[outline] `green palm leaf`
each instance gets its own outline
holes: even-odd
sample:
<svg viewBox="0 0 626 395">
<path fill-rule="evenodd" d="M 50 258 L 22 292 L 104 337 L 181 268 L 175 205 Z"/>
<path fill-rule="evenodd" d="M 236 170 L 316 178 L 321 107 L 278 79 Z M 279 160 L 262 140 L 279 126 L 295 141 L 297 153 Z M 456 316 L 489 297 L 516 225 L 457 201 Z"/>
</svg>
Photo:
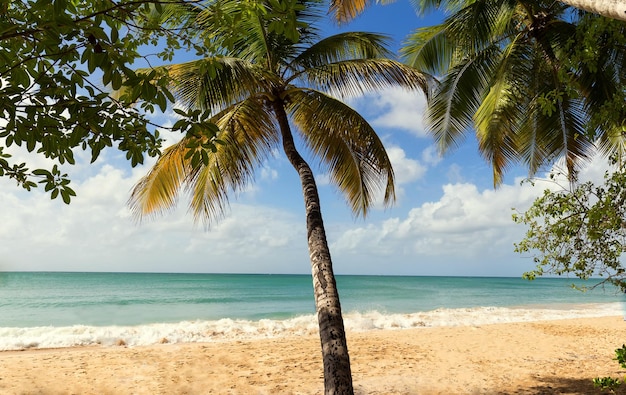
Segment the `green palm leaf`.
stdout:
<svg viewBox="0 0 626 395">
<path fill-rule="evenodd" d="M 273 75 L 267 72 L 261 67 L 241 59 L 226 57 L 216 57 L 174 65 L 167 67 L 171 82 L 171 90 L 185 107 L 207 109 L 218 111 L 234 103 L 268 90 L 269 82 Z M 268 81 L 267 86 L 259 82 Z"/>
<path fill-rule="evenodd" d="M 185 180 L 187 190 L 191 196 L 190 209 L 196 220 L 204 220 L 208 224 L 222 216 L 227 206 L 228 198 L 231 193 L 236 193 L 253 180 L 254 172 L 265 158 L 266 159 L 278 142 L 275 125 L 271 116 L 265 109 L 262 103 L 254 99 L 248 99 L 228 108 L 216 116 L 213 120 L 220 129 L 217 137 L 222 143 L 216 145 L 216 151 L 208 154 L 208 161 L 188 171 L 188 176 Z"/>
<path fill-rule="evenodd" d="M 557 111 L 552 116 L 547 118 L 545 124 L 553 130 L 559 130 L 560 134 L 555 133 L 550 135 L 551 138 L 546 138 L 547 154 L 555 157 L 560 155 L 564 156 L 567 168 L 572 176 L 576 174 L 577 166 L 582 159 L 588 159 L 594 147 L 594 143 L 585 136 L 585 125 L 586 121 L 580 100 L 565 97 L 558 101 Z"/>
<path fill-rule="evenodd" d="M 258 166 L 269 154 L 278 141 L 274 123 L 270 116 L 264 109 L 262 104 L 255 100 L 244 100 L 212 118 L 220 130 L 216 138 L 222 143 L 216 144 L 216 151 L 206 154 L 207 161 L 193 167 L 188 147 L 193 137 L 187 137 L 166 150 L 155 166 L 134 188 L 129 201 L 132 211 L 139 216 L 157 214 L 174 206 L 181 190 L 185 190 L 191 197 L 189 207 L 196 220 L 204 220 L 207 225 L 222 216 L 228 205 L 228 196 L 239 191 L 253 180 L 254 172 Z"/>
<path fill-rule="evenodd" d="M 492 46 L 472 59 L 466 59 L 465 63 L 458 65 L 447 74 L 440 82 L 430 101 L 425 116 L 428 124 L 441 153 L 445 153 L 450 148 L 458 146 L 463 139 L 466 132 L 470 130 L 473 125 L 473 117 L 478 109 L 483 98 L 483 93 L 489 85 L 488 77 L 496 65 L 495 58 L 500 52 L 496 46 Z"/>
<path fill-rule="evenodd" d="M 308 69 L 350 59 L 390 58 L 392 54 L 387 47 L 390 42 L 390 37 L 379 34 L 363 32 L 348 32 L 337 34 L 320 40 L 304 49 L 292 62 L 290 68 L 295 71 L 303 69 Z"/>
<path fill-rule="evenodd" d="M 297 90 L 289 95 L 291 105 L 288 109 L 304 140 L 313 153 L 321 159 L 330 172 L 331 180 L 343 193 L 354 213 L 365 216 L 378 192 L 383 192 L 385 206 L 395 202 L 393 169 L 384 146 L 372 128 L 362 116 L 345 104 L 321 92 L 309 90 Z"/>
<path fill-rule="evenodd" d="M 492 87 L 475 113 L 474 120 L 479 147 L 480 151 L 492 165 L 494 187 L 502 183 L 502 177 L 506 169 L 517 157 L 516 135 L 517 129 L 517 121 L 519 113 L 514 90 L 507 86 L 506 81 L 501 81 Z"/>
<path fill-rule="evenodd" d="M 525 108 L 525 116 L 520 125 L 517 137 L 517 145 L 520 159 L 528 168 L 530 174 L 535 174 L 546 161 L 547 158 L 551 158 L 547 151 L 546 144 L 543 144 L 541 140 L 546 136 L 545 130 L 542 126 L 543 113 L 541 107 L 536 100 L 532 100 Z"/>
<path fill-rule="evenodd" d="M 453 42 L 450 41 L 445 30 L 445 25 L 435 25 L 418 29 L 407 38 L 401 51 L 401 55 L 406 63 L 420 70 L 436 75 L 443 75 L 450 67 L 454 58 L 456 48 Z"/>
<path fill-rule="evenodd" d="M 316 89 L 329 92 L 335 95 L 359 95 L 369 91 L 379 90 L 391 87 L 401 87 L 411 90 L 422 90 L 425 94 L 429 94 L 429 87 L 430 77 L 416 69 L 390 59 L 362 59 L 337 62 L 306 70 L 303 76 L 308 85 Z"/>
</svg>

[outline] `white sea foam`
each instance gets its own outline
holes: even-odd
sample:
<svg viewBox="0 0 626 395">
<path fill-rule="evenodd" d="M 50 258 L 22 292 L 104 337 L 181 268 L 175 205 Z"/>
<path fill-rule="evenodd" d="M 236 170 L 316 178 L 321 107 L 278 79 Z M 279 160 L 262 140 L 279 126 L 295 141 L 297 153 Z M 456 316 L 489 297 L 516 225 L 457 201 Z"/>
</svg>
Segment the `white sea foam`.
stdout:
<svg viewBox="0 0 626 395">
<path fill-rule="evenodd" d="M 177 323 L 163 323 L 134 326 L 76 326 L 64 327 L 0 328 L 0 351 L 19 350 L 33 348 L 55 348 L 97 345 L 109 346 L 119 344 L 134 346 L 165 343 L 209 342 L 305 335 L 317 333 L 317 323 L 314 315 L 306 315 L 284 320 L 275 320 L 265 319 L 257 321 L 225 319 L 210 321 L 185 321 Z M 454 326 L 474 326 L 490 324 L 610 316 L 624 315 L 624 306 L 620 303 L 600 304 L 572 305 L 557 309 L 553 308 L 518 308 L 484 307 L 456 309 L 438 309 L 432 311 L 407 314 L 387 314 L 376 311 L 344 314 L 346 331 L 365 331 L 387 329 L 403 329 L 425 327 Z"/>
</svg>

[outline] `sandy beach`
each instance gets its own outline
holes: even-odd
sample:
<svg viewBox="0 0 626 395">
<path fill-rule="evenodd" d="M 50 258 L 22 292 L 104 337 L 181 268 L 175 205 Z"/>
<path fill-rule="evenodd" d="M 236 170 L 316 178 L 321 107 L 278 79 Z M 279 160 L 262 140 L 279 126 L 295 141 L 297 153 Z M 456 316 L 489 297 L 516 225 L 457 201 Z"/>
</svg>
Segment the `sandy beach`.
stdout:
<svg viewBox="0 0 626 395">
<path fill-rule="evenodd" d="M 626 323 L 621 316 L 586 319 L 576 319 L 454 327 L 440 327 L 348 333 L 355 392 L 361 394 L 589 394 L 601 393 L 593 387 L 591 379 L 600 375 L 623 378 L 626 373 L 614 359 L 614 350 L 626 342 Z M 320 394 L 323 388 L 319 339 L 315 336 L 207 343 L 167 344 L 137 347 L 111 346 L 0 352 L 0 394 L 312 394 Z"/>
</svg>

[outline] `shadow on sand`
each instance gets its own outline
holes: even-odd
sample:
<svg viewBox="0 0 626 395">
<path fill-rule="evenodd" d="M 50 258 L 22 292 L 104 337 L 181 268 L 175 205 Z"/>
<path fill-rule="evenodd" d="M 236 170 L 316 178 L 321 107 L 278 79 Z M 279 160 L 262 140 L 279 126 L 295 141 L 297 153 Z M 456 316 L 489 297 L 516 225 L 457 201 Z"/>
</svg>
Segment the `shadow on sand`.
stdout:
<svg viewBox="0 0 626 395">
<path fill-rule="evenodd" d="M 538 379 L 542 384 L 524 388 L 518 388 L 515 392 L 509 393 L 507 392 L 499 393 L 503 395 L 515 394 L 532 395 L 575 394 L 594 395 L 613 394 L 611 391 L 602 391 L 594 386 L 591 378 L 585 379 L 580 379 L 556 377 L 547 377 Z M 625 389 L 621 387 L 614 393 L 617 394 L 626 394 Z"/>
</svg>

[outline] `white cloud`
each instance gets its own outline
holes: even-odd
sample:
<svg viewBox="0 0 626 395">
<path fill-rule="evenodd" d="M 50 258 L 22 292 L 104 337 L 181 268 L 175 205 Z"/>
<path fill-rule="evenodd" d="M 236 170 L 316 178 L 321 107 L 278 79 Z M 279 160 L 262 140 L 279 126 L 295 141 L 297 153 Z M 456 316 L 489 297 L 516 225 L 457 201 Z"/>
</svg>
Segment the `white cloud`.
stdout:
<svg viewBox="0 0 626 395">
<path fill-rule="evenodd" d="M 395 179 L 395 189 L 397 201 L 397 204 L 406 200 L 406 192 L 404 186 L 410 184 L 423 178 L 427 170 L 419 161 L 410 158 L 406 156 L 406 152 L 401 148 L 397 146 L 387 146 L 387 152 L 393 167 Z M 376 200 L 379 203 L 375 206 L 380 210 L 384 209 L 383 202 L 383 191 L 380 191 L 380 194 Z"/>
<path fill-rule="evenodd" d="M 260 172 L 260 176 L 262 180 L 276 180 L 278 177 L 278 172 L 277 170 L 266 165 L 261 168 Z"/>
<path fill-rule="evenodd" d="M 567 181 L 563 179 L 557 184 L 545 176 L 534 180 L 534 186 L 529 183 L 521 183 L 522 179 L 517 179 L 511 184 L 505 184 L 496 189 L 479 190 L 475 185 L 464 182 L 449 183 L 441 186 L 442 195 L 435 200 L 422 203 L 414 207 L 405 215 L 392 217 L 362 226 L 346 225 L 334 233 L 331 248 L 341 261 L 348 262 L 342 269 L 349 272 L 360 271 L 379 273 L 411 273 L 447 275 L 518 275 L 534 266 L 531 260 L 513 252 L 514 243 L 521 241 L 526 228 L 512 221 L 513 210 L 524 212 L 547 187 L 553 189 L 568 185 Z M 603 158 L 597 157 L 583 168 L 580 174 L 581 181 L 602 182 L 603 175 L 608 166 Z M 459 166 L 451 165 L 452 173 L 458 175 Z"/>
<path fill-rule="evenodd" d="M 221 257 L 227 257 L 246 256 L 251 258 L 270 257 L 274 249 L 287 248 L 297 244 L 302 247 L 306 247 L 305 238 L 305 227 L 303 222 L 300 232 L 293 224 L 298 220 L 289 213 L 273 208 L 238 204 L 233 206 L 228 216 L 218 223 L 210 231 L 199 233 L 189 241 L 184 251 L 192 253 L 205 252 L 214 258 Z"/>
<path fill-rule="evenodd" d="M 449 183 L 459 183 L 463 182 L 462 170 L 460 166 L 458 164 L 454 163 L 449 166 L 446 176 Z"/>
<path fill-rule="evenodd" d="M 440 200 L 425 203 L 410 210 L 406 216 L 390 218 L 375 224 L 347 229 L 338 235 L 332 246 L 336 253 L 349 261 L 351 256 L 360 256 L 360 266 L 371 270 L 377 266 L 376 262 L 386 262 L 385 270 L 393 272 L 411 272 L 448 274 L 471 273 L 490 274 L 482 271 L 476 267 L 487 262 L 505 264 L 506 257 L 511 258 L 514 242 L 521 240 L 523 229 L 511 221 L 512 207 L 525 210 L 542 190 L 527 185 L 504 185 L 500 189 L 480 191 L 473 184 L 459 183 L 443 185 Z M 433 270 L 433 262 L 439 262 L 439 267 Z M 362 257 L 364 250 L 371 259 Z M 417 260 L 420 264 L 409 264 Z"/>
<path fill-rule="evenodd" d="M 426 103 L 425 97 L 422 93 L 409 91 L 399 88 L 392 88 L 372 94 L 368 94 L 352 101 L 354 106 L 357 107 L 362 114 L 366 114 L 372 125 L 378 128 L 391 128 L 404 130 L 419 137 L 426 137 L 427 135 L 423 122 L 423 116 Z"/>
<path fill-rule="evenodd" d="M 443 159 L 443 158 L 439 153 L 436 147 L 437 146 L 432 145 L 425 148 L 422 152 L 422 161 L 426 164 L 430 166 L 435 166 L 440 163 Z"/>
<path fill-rule="evenodd" d="M 197 271 L 220 272 L 308 272 L 305 224 L 301 212 L 293 213 L 284 210 L 279 200 L 277 208 L 233 203 L 232 209 L 224 219 L 207 231 L 193 224 L 191 216 L 185 213 L 185 202 L 181 201 L 178 208 L 161 217 L 138 224 L 134 223 L 125 205 L 130 189 L 147 168 L 138 168 L 129 173 L 105 164 L 94 175 L 75 185 L 78 196 L 69 207 L 57 200 L 53 201 L 42 190 L 26 193 L 14 187 L 2 188 L 0 194 L 4 207 L 0 219 L 3 224 L 0 235 L 5 242 L 0 249 L 0 267 L 5 270 Z M 479 191 L 471 184 L 447 184 L 439 200 L 422 204 L 414 208 L 404 217 L 389 218 L 373 224 L 339 229 L 341 225 L 326 217 L 332 252 L 339 272 L 364 273 L 390 273 L 401 270 L 420 274 L 423 268 L 407 264 L 407 260 L 417 256 L 439 259 L 477 259 L 483 254 L 500 248 L 510 252 L 512 228 L 510 208 L 528 201 L 532 196 L 527 187 L 505 186 L 497 191 Z M 401 148 L 391 148 L 391 155 L 402 183 L 414 181 L 423 175 L 423 168 L 417 161 L 407 158 Z"/>
<path fill-rule="evenodd" d="M 294 261 L 307 263 L 305 225 L 288 213 L 277 209 L 259 206 L 234 205 L 226 218 L 207 231 L 193 224 L 193 219 L 184 212 L 184 205 L 161 217 L 138 224 L 134 223 L 125 204 L 129 191 L 136 179 L 136 175 L 126 176 L 118 169 L 105 165 L 97 175 L 80 184 L 74 185 L 79 196 L 68 206 L 59 201 L 51 201 L 43 191 L 24 193 L 22 198 L 17 197 L 15 191 L 4 188 L 0 194 L 5 208 L 0 214 L 0 220 L 3 224 L 0 233 L 4 241 L 0 249 L 0 268 L 4 270 L 91 270 L 114 271 L 179 271 L 252 272 L 256 271 L 283 272 L 297 271 L 292 268 Z"/>
<path fill-rule="evenodd" d="M 395 146 L 391 146 L 386 149 L 394 170 L 396 182 L 399 185 L 407 184 L 413 182 L 422 178 L 426 172 L 426 168 L 419 161 L 407 157 L 405 152 L 402 148 Z"/>
<path fill-rule="evenodd" d="M 0 270 L 63 270 L 305 273 L 309 271 L 305 224 L 301 205 L 294 211 L 287 211 L 293 196 L 283 192 L 283 185 L 275 184 L 276 203 L 274 207 L 256 204 L 239 204 L 234 198 L 231 211 L 208 231 L 193 223 L 192 217 L 185 212 L 185 202 L 181 201 L 178 208 L 158 218 L 138 224 L 133 221 L 125 204 L 132 186 L 148 170 L 145 166 L 126 171 L 106 163 L 98 165 L 75 167 L 79 176 L 72 184 L 78 195 L 69 206 L 51 198 L 40 188 L 31 192 L 23 191 L 6 178 L 0 178 L 0 198 L 4 205 L 0 213 Z M 404 208 L 376 213 L 377 220 L 358 224 L 341 222 L 345 215 L 332 215 L 333 204 L 326 205 L 325 220 L 337 273 L 384 274 L 413 274 L 516 275 L 521 273 L 520 265 L 532 266 L 532 262 L 513 253 L 513 243 L 520 240 L 525 229 L 511 221 L 512 207 L 523 210 L 551 183 L 537 182 L 535 187 L 515 181 L 496 190 L 482 190 L 466 182 L 450 182 L 442 186 L 440 195 L 425 202 L 405 193 L 402 197 Z M 424 175 L 424 164 L 409 157 L 400 147 L 390 146 L 390 154 L 400 185 L 408 185 Z M 601 181 L 607 164 L 599 158 L 584 169 L 580 178 Z M 273 171 L 268 167 L 266 176 L 273 178 Z"/>
<path fill-rule="evenodd" d="M 332 185 L 331 182 L 330 174 L 328 173 L 323 173 L 319 174 L 315 174 L 315 180 L 318 187 Z"/>
<path fill-rule="evenodd" d="M 590 161 L 583 163 L 581 168 L 577 176 L 578 181 L 582 183 L 583 182 L 591 181 L 595 183 L 602 183 L 604 179 L 604 175 L 607 170 L 611 169 L 611 165 L 608 163 L 607 158 L 600 154 L 595 154 Z M 559 160 L 552 168 L 554 173 L 559 175 L 553 180 L 564 186 L 569 185 L 565 175 L 566 171 L 564 170 L 566 167 L 563 160 Z"/>
</svg>

